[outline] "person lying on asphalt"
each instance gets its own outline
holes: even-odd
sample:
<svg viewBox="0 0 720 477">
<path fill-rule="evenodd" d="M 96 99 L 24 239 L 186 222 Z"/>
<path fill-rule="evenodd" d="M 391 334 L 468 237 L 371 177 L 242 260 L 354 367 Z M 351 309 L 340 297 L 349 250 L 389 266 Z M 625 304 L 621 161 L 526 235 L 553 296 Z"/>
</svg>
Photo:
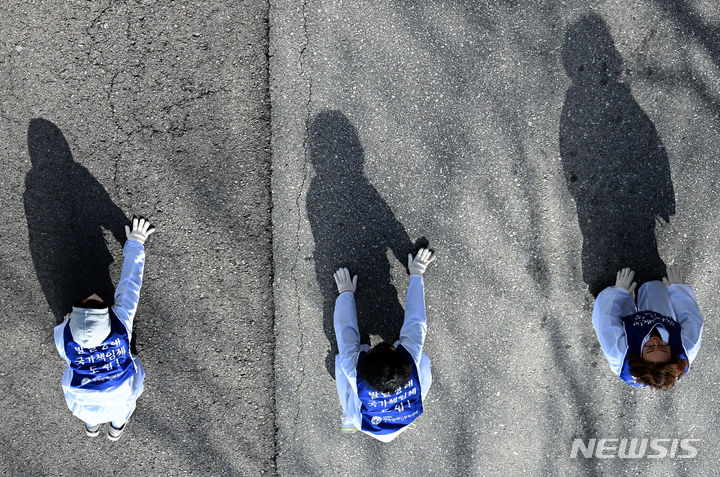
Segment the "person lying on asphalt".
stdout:
<svg viewBox="0 0 720 477">
<path fill-rule="evenodd" d="M 125 225 L 127 240 L 123 248 L 124 260 L 120 279 L 114 295 L 115 303 L 110 309 L 100 296 L 94 294 L 76 302 L 62 323 L 54 328 L 54 338 L 58 352 L 67 365 L 62 378 L 62 386 L 66 402 L 73 415 L 84 421 L 86 434 L 91 437 L 97 437 L 104 423 L 109 423 L 107 437 L 111 440 L 118 440 L 136 406 L 136 401 L 143 391 L 144 370 L 138 357 L 131 354 L 130 346 L 133 323 L 139 301 L 145 258 L 144 241 L 156 230 L 145 218 L 133 217 L 131 229 Z"/>
<path fill-rule="evenodd" d="M 667 267 L 667 276 L 661 281 L 657 280 L 646 282 L 640 287 L 637 306 L 634 299 L 634 272 L 627 267 L 617 272 L 616 286 L 607 288 L 598 295 L 594 305 L 592 322 L 603 351 L 613 373 L 632 386 L 666 390 L 672 388 L 680 377 L 687 373 L 699 350 L 703 325 L 703 320 L 691 286 L 684 284 L 679 270 L 674 265 Z"/>
<path fill-rule="evenodd" d="M 336 387 L 343 411 L 340 431 L 347 433 L 359 430 L 383 442 L 390 442 L 408 428 L 423 412 L 423 402 L 431 385 L 430 360 L 422 350 L 427 330 L 423 275 L 428 264 L 436 258 L 429 249 L 420 249 L 415 258 L 408 256 L 408 266 L 410 277 L 406 298 L 404 322 L 400 332 L 400 339 L 391 345 L 385 341 L 372 347 L 361 343 L 357 319 L 354 294 L 357 287 L 357 275 L 351 279 L 348 268 L 340 268 L 334 275 L 339 295 L 336 300 L 334 312 L 334 325 L 339 353 L 336 357 Z"/>
</svg>

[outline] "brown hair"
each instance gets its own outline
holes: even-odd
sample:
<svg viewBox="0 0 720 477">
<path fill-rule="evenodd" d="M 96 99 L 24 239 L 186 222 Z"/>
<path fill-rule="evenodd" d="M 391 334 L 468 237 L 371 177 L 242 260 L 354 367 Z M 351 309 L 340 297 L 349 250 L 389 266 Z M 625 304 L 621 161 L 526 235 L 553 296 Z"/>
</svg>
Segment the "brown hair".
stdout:
<svg viewBox="0 0 720 477">
<path fill-rule="evenodd" d="M 629 356 L 628 359 L 630 374 L 635 377 L 637 382 L 651 387 L 658 390 L 668 390 L 674 386 L 678 378 L 684 374 L 688 366 L 687 361 L 678 356 L 673 356 L 669 361 L 662 363 L 654 363 L 648 362 L 637 356 Z"/>
</svg>

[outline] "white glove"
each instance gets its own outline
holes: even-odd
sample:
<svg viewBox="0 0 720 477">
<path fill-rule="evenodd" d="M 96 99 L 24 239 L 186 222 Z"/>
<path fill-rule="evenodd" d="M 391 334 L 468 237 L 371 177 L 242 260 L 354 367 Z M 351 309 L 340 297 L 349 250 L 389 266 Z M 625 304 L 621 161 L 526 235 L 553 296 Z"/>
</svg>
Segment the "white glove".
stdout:
<svg viewBox="0 0 720 477">
<path fill-rule="evenodd" d="M 682 275 L 677 266 L 673 264 L 674 265 L 667 266 L 666 272 L 667 276 L 663 277 L 663 281 L 666 287 L 672 284 L 683 284 L 684 282 Z"/>
<path fill-rule="evenodd" d="M 128 240 L 135 240 L 143 244 L 151 234 L 155 232 L 156 228 L 150 224 L 149 220 L 142 217 L 136 217 L 134 216 L 132 220 L 132 232 L 127 224 L 125 227 L 126 235 Z"/>
<path fill-rule="evenodd" d="M 357 279 L 357 275 L 354 276 L 351 281 L 349 270 L 346 268 L 339 268 L 334 274 L 334 278 L 338 289 L 338 293 L 341 294 L 344 292 L 349 291 L 353 293 L 356 291 Z"/>
<path fill-rule="evenodd" d="M 624 289 L 633 295 L 637 283 L 633 281 L 634 275 L 636 273 L 629 268 L 624 268 L 617 272 L 616 281 L 615 287 Z"/>
<path fill-rule="evenodd" d="M 421 248 L 413 260 L 412 254 L 408 254 L 408 268 L 411 275 L 418 275 L 422 276 L 426 269 L 429 263 L 435 260 L 436 256 L 429 249 Z"/>
</svg>

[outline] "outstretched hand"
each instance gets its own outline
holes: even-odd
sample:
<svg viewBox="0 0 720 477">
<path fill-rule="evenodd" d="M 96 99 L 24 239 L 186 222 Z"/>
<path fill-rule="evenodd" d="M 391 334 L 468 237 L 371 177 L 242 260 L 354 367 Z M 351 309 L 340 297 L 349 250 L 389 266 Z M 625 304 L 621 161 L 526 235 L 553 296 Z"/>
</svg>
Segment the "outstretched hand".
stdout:
<svg viewBox="0 0 720 477">
<path fill-rule="evenodd" d="M 633 294 L 635 290 L 637 283 L 633 281 L 635 274 L 636 273 L 629 268 L 624 268 L 617 272 L 616 281 L 615 287 L 624 289 L 631 294 Z"/>
<path fill-rule="evenodd" d="M 338 293 L 341 294 L 346 291 L 349 291 L 353 293 L 356 291 L 357 279 L 357 274 L 351 280 L 349 270 L 346 268 L 339 268 L 334 274 L 334 278 L 338 289 Z"/>
<path fill-rule="evenodd" d="M 672 284 L 683 284 L 684 280 L 680 271 L 678 267 L 673 264 L 666 267 L 666 277 L 663 277 L 663 281 L 666 287 Z"/>
<path fill-rule="evenodd" d="M 408 254 L 408 269 L 411 275 L 418 275 L 422 276 L 426 269 L 429 264 L 434 261 L 436 257 L 434 253 L 430 250 L 425 248 L 421 248 L 413 260 L 412 254 Z"/>
<path fill-rule="evenodd" d="M 156 231 L 156 228 L 150 224 L 149 220 L 138 216 L 133 216 L 132 223 L 132 231 L 128 225 L 125 225 L 125 231 L 128 240 L 136 240 L 143 245 L 149 236 Z"/>
</svg>

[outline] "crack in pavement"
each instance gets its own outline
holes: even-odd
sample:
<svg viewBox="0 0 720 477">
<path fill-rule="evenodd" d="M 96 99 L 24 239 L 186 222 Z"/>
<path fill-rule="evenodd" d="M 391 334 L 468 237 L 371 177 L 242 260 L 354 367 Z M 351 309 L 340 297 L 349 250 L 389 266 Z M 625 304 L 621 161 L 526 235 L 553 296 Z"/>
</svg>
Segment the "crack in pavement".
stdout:
<svg viewBox="0 0 720 477">
<path fill-rule="evenodd" d="M 92 29 L 96 26 L 98 22 L 113 5 L 113 0 L 109 0 L 108 3 L 100 12 L 90 23 L 85 29 L 85 33 L 90 37 L 93 42 L 95 41 L 95 38 L 90 31 Z"/>
<path fill-rule="evenodd" d="M 296 301 L 296 313 L 299 336 L 299 346 L 295 361 L 299 363 L 304 349 L 304 335 L 302 326 L 300 297 L 298 280 L 295 273 L 301 253 L 301 245 L 300 232 L 303 216 L 300 202 L 306 185 L 308 174 L 307 168 L 308 162 L 308 134 L 311 115 L 312 91 L 312 79 L 305 62 L 306 53 L 310 40 L 307 23 L 307 0 L 302 3 L 302 10 L 304 41 L 299 53 L 300 76 L 307 80 L 307 100 L 305 106 L 305 128 L 303 142 L 303 161 L 302 170 L 303 174 L 298 192 L 295 199 L 295 204 L 297 219 L 297 225 L 295 233 L 296 247 L 295 259 L 290 270 L 294 285 Z M 300 377 L 295 389 L 295 394 L 298 395 L 305 379 L 304 365 L 299 367 Z M 300 413 L 300 405 L 298 405 L 293 422 L 293 439 L 297 439 L 297 425 Z"/>
</svg>

